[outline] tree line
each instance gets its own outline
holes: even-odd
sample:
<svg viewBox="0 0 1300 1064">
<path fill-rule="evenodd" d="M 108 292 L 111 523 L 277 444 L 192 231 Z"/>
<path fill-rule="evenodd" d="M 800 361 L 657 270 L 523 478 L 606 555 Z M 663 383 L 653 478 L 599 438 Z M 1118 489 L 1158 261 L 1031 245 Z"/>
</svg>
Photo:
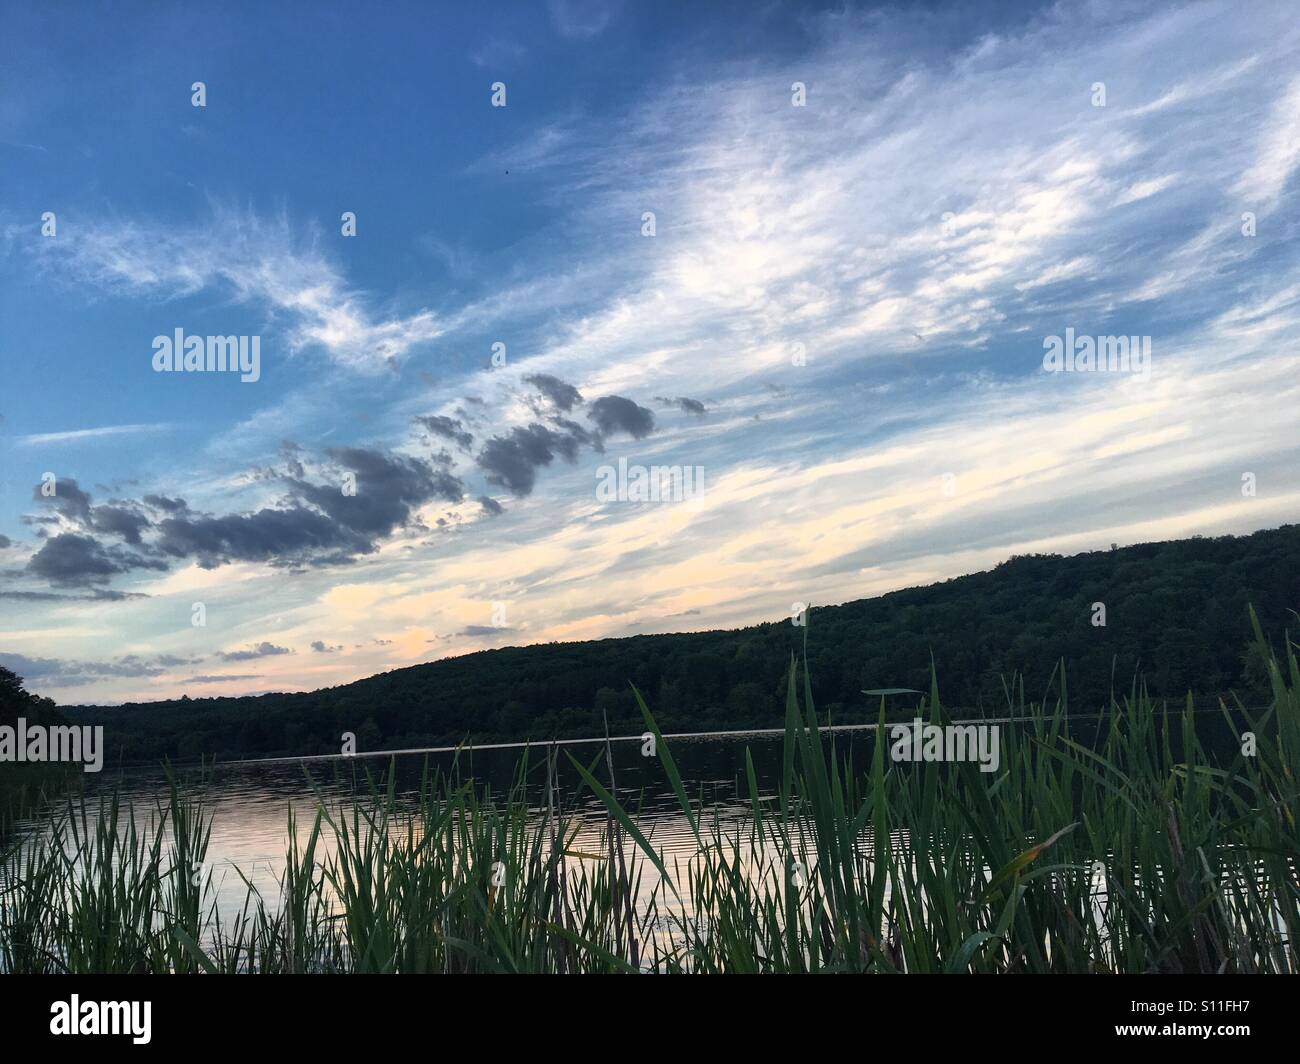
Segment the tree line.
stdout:
<svg viewBox="0 0 1300 1064">
<path fill-rule="evenodd" d="M 806 654 L 818 711 L 842 723 L 874 721 L 879 701 L 861 692 L 879 688 L 929 689 L 932 662 L 945 704 L 973 714 L 1005 711 L 1010 696 L 1033 702 L 1058 694 L 1063 671 L 1072 711 L 1096 710 L 1142 683 L 1157 698 L 1182 700 L 1188 692 L 1209 705 L 1233 691 L 1249 704 L 1267 698 L 1266 674 L 1251 644 L 1248 608 L 1253 605 L 1266 631 L 1280 638 L 1300 602 L 1300 525 L 1251 534 L 1150 543 L 1064 557 L 1052 554 L 1015 555 L 991 570 L 930 585 L 808 611 L 806 628 L 786 619 L 735 630 L 630 637 L 490 650 L 410 667 L 315 692 L 175 700 L 117 707 L 67 707 L 63 713 L 75 722 L 105 724 L 109 762 L 238 758 L 340 752 L 342 733 L 354 733 L 358 750 L 589 736 L 640 733 L 643 725 L 629 684 L 639 688 L 665 732 L 781 726 L 790 658 Z M 908 698 L 891 699 L 900 714 L 909 711 Z"/>
</svg>

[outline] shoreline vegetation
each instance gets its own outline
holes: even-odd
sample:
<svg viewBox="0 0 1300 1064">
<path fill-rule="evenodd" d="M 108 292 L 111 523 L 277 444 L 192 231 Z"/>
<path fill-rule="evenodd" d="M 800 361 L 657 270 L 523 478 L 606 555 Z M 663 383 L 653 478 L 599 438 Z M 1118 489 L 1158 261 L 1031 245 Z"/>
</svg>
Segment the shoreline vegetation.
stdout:
<svg viewBox="0 0 1300 1064">
<path fill-rule="evenodd" d="M 55 763 L 18 763 L 0 762 L 0 848 L 4 845 L 18 823 L 36 814 L 47 802 L 63 790 L 70 776 L 80 771 L 80 766 Z M 67 722 L 56 709 L 52 701 L 29 693 L 23 689 L 21 679 L 8 669 L 0 667 L 0 727 L 14 727 L 21 719 L 30 724 L 48 727 L 66 726 Z"/>
<path fill-rule="evenodd" d="M 1165 713 L 1142 688 L 1110 703 L 1106 719 L 1086 746 L 1067 734 L 1067 684 L 1057 673 L 1054 701 L 1037 705 L 1010 691 L 1005 709 L 1033 720 L 1003 732 L 1000 769 L 987 774 L 971 761 L 892 763 L 883 731 L 870 740 L 865 764 L 820 731 L 807 665 L 788 668 L 783 766 L 775 793 L 761 793 L 747 753 L 748 818 L 724 824 L 690 795 L 644 698 L 632 694 L 696 845 L 688 857 L 667 862 L 632 804 L 620 799 L 609 749 L 526 753 L 507 792 L 494 795 L 452 770 L 426 773 L 414 807 L 398 801 L 392 771 L 356 800 L 323 802 L 311 824 L 287 823 L 287 859 L 277 898 L 263 898 L 251 885 L 238 916 L 219 915 L 204 863 L 212 825 L 202 788 L 178 781 L 148 815 L 109 798 L 97 807 L 69 798 L 24 845 L 11 846 L 0 861 L 0 970 L 7 972 L 400 972 L 600 972 L 1297 973 L 1300 912 L 1300 667 L 1291 641 L 1275 656 L 1250 615 L 1268 686 L 1268 708 L 1258 713 L 1225 699 L 1218 707 L 1237 740 L 1230 753 L 1214 757 L 1197 736 L 1192 697 Z M 607 811 L 600 847 L 576 850 L 577 823 L 559 801 L 559 778 L 579 780 Z M 935 724 L 948 721 L 933 672 L 920 714 Z"/>
<path fill-rule="evenodd" d="M 1034 701 L 1046 697 L 1057 661 L 1069 664 L 1073 712 L 1100 712 L 1139 675 L 1154 699 L 1179 703 L 1189 690 L 1205 706 L 1237 694 L 1250 707 L 1270 698 L 1266 668 L 1252 639 L 1247 610 L 1253 606 L 1266 632 L 1282 631 L 1300 597 L 1300 524 L 1250 534 L 1148 543 L 1064 557 L 1043 554 L 1013 557 L 984 572 L 835 606 L 813 605 L 806 615 L 735 630 L 629 636 L 586 642 L 503 647 L 411 666 L 313 692 L 193 698 L 118 706 L 68 706 L 62 711 L 75 724 L 105 726 L 107 765 L 189 763 L 339 753 L 342 734 L 354 734 L 357 752 L 591 737 L 640 731 L 643 719 L 628 684 L 642 691 L 666 734 L 779 726 L 791 666 L 811 627 L 807 662 L 819 711 L 834 724 L 873 723 L 876 709 L 860 692 L 880 688 L 928 689 L 932 665 L 943 679 L 946 704 L 955 717 L 998 714 L 1007 704 L 1004 680 L 1015 675 Z"/>
</svg>

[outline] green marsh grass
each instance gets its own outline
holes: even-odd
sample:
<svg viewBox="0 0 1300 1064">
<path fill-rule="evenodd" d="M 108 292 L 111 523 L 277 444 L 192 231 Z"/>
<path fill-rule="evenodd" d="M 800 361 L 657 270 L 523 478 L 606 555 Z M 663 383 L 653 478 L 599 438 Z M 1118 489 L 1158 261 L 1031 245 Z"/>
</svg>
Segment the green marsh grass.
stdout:
<svg viewBox="0 0 1300 1064">
<path fill-rule="evenodd" d="M 264 898 L 249 880 L 240 913 L 221 917 L 204 870 L 211 827 L 202 788 L 174 784 L 146 817 L 110 799 L 95 807 L 69 799 L 36 834 L 0 859 L 0 970 L 10 972 L 348 973 L 352 972 L 739 973 L 1297 972 L 1300 925 L 1300 667 L 1289 641 L 1281 660 L 1268 653 L 1273 704 L 1253 717 L 1239 704 L 1218 707 L 1240 750 L 1251 732 L 1255 753 L 1213 757 L 1197 735 L 1193 706 L 1156 706 L 1139 688 L 1111 704 L 1088 743 L 1071 737 L 1063 675 L 1055 702 L 1040 705 L 1009 697 L 1010 715 L 1030 720 L 1001 728 L 1001 765 L 989 774 L 970 762 L 893 763 L 886 729 L 852 741 L 820 731 L 806 673 L 790 672 L 782 769 L 776 794 L 761 794 L 749 754 L 742 786 L 749 817 L 725 821 L 691 796 L 645 702 L 636 696 L 692 840 L 692 853 L 669 860 L 654 842 L 652 823 L 620 795 L 608 746 L 589 762 L 543 747 L 522 758 L 507 791 L 495 795 L 461 772 L 426 768 L 416 799 L 397 795 L 391 771 L 348 801 L 322 799 L 310 824 L 291 821 L 278 897 Z M 578 843 L 580 820 L 560 802 L 559 779 L 579 782 L 606 810 L 599 846 Z M 919 712 L 935 724 L 948 721 L 935 682 Z"/>
</svg>

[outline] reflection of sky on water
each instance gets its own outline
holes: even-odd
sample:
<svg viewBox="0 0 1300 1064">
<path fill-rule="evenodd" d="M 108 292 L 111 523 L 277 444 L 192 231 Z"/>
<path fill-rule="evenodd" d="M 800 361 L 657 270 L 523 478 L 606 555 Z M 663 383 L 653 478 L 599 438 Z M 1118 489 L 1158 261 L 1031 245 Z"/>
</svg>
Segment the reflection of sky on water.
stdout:
<svg viewBox="0 0 1300 1064">
<path fill-rule="evenodd" d="M 414 810 L 425 775 L 459 768 L 461 781 L 472 780 L 502 798 L 514 781 L 521 751 L 511 748 L 345 760 L 218 765 L 206 779 L 193 784 L 201 788 L 213 828 L 207 856 L 211 891 L 224 924 L 241 912 L 251 883 L 271 909 L 277 908 L 292 811 L 300 844 L 305 843 L 322 799 L 327 809 L 384 783 L 390 766 L 395 767 L 398 807 Z M 688 794 L 702 811 L 701 832 L 716 818 L 728 840 L 739 831 L 742 841 L 740 863 L 752 868 L 749 840 L 750 802 L 745 751 L 751 752 L 758 788 L 765 805 L 775 793 L 782 762 L 782 736 L 756 733 L 674 737 L 668 741 Z M 616 743 L 611 747 L 618 797 L 660 854 L 684 895 L 689 863 L 699 848 L 658 757 L 642 757 L 640 743 Z M 584 787 L 568 756 L 570 754 L 608 787 L 609 777 L 602 744 L 561 747 L 558 762 L 559 804 L 576 832 L 569 851 L 604 854 L 607 819 L 603 803 Z M 117 791 L 144 826 L 156 813 L 158 802 L 166 800 L 169 784 L 162 770 L 107 771 L 84 777 L 91 810 L 99 797 Z M 539 822 L 545 814 L 546 759 L 544 748 L 529 750 L 528 803 Z M 867 767 L 872 743 L 870 735 L 849 731 L 835 736 L 837 749 L 861 769 Z M 638 862 L 644 899 L 658 885 L 660 877 L 650 861 Z M 1093 721 L 1076 717 L 1070 730 L 1077 740 L 1089 743 L 1095 733 Z M 317 845 L 317 860 L 326 860 L 336 850 L 332 830 L 325 826 Z M 661 914 L 682 913 L 682 906 L 666 888 L 656 898 Z M 1198 714 L 1198 728 L 1204 740 L 1217 730 L 1199 725 L 1210 720 Z M 627 839 L 625 853 L 630 860 L 637 846 Z"/>
<path fill-rule="evenodd" d="M 449 753 L 345 761 L 218 765 L 206 780 L 186 776 L 202 791 L 212 827 L 208 856 L 210 882 L 223 923 L 243 909 L 249 882 L 273 908 L 285 862 L 291 810 L 300 844 L 306 842 L 321 799 L 331 811 L 337 802 L 379 786 L 392 764 L 396 766 L 396 791 L 401 808 L 415 809 L 425 771 L 448 773 L 457 759 Z M 749 814 L 749 798 L 745 775 L 745 747 L 750 748 L 760 789 L 771 794 L 780 765 L 780 739 L 772 736 L 749 736 L 743 742 L 728 738 L 672 739 L 673 754 L 690 795 L 724 823 L 738 823 Z M 658 759 L 641 757 L 639 743 L 612 746 L 618 798 L 635 814 L 643 834 L 663 853 L 667 868 L 688 861 L 698 847 Z M 579 795 L 579 777 L 562 748 L 559 758 L 560 801 L 578 832 L 569 849 L 600 854 L 607 821 L 603 804 L 584 787 Z M 161 770 L 106 771 L 86 778 L 86 796 L 91 805 L 114 790 L 135 809 L 138 821 L 148 822 L 167 793 L 167 778 Z M 521 752 L 517 749 L 461 751 L 459 772 L 502 797 L 512 784 Z M 529 804 L 540 821 L 545 809 L 545 752 L 539 748 L 529 752 Z M 592 772 L 608 787 L 608 772 L 600 745 L 567 748 L 586 767 L 600 757 Z M 329 857 L 335 848 L 332 830 L 325 826 L 317 847 L 318 860 Z M 643 870 L 643 889 L 650 890 L 659 878 L 648 862 Z"/>
</svg>

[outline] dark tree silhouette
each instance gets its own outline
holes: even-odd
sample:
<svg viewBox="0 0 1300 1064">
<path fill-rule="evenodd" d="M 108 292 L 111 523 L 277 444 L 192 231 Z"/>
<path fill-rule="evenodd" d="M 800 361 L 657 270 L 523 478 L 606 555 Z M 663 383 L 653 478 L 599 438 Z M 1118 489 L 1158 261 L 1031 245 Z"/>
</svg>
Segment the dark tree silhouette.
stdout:
<svg viewBox="0 0 1300 1064">
<path fill-rule="evenodd" d="M 807 653 L 818 710 L 844 722 L 874 720 L 876 705 L 861 690 L 897 687 L 928 690 L 932 656 L 945 704 L 960 709 L 1003 709 L 1006 686 L 1020 678 L 1027 700 L 1043 700 L 1059 662 L 1065 663 L 1071 708 L 1095 710 L 1142 679 L 1156 697 L 1213 699 L 1235 690 L 1247 703 L 1267 700 L 1267 677 L 1247 648 L 1252 640 L 1247 608 L 1253 605 L 1266 632 L 1279 639 L 1300 606 L 1300 525 L 1238 537 L 1198 538 L 1104 550 L 1068 557 L 1041 555 L 1016 556 L 986 572 L 810 612 L 806 630 L 785 620 L 741 629 L 499 649 L 411 667 L 314 693 L 170 701 L 114 708 L 84 707 L 65 711 L 72 719 L 107 725 L 108 754 L 129 760 L 339 752 L 342 732 L 365 732 L 371 749 L 480 741 L 537 740 L 600 734 L 607 713 L 611 729 L 641 728 L 628 684 L 640 689 L 665 732 L 783 724 L 784 688 L 791 655 Z M 1096 625 L 1094 603 L 1104 603 L 1106 625 Z"/>
</svg>

